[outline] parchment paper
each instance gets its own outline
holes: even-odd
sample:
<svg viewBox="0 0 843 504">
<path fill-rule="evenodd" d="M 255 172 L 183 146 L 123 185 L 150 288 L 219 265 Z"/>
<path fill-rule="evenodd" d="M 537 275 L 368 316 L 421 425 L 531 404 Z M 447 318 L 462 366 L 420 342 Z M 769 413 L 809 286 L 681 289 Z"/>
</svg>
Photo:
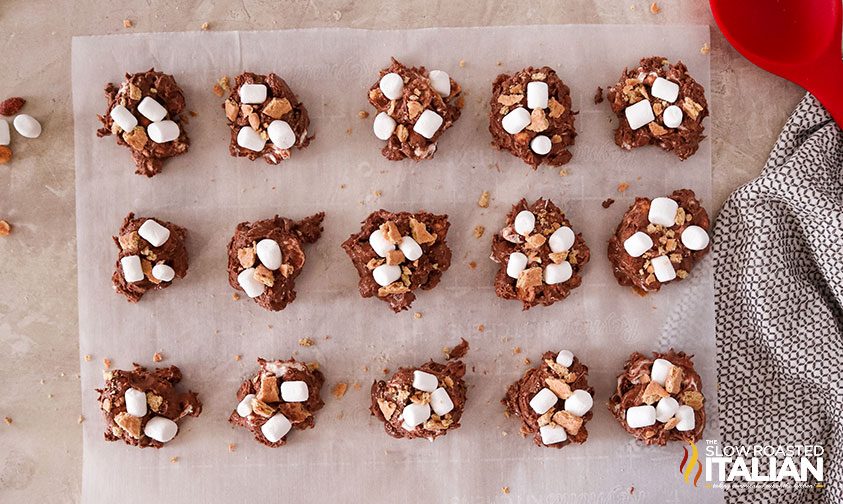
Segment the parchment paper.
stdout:
<svg viewBox="0 0 843 504">
<path fill-rule="evenodd" d="M 613 144 L 609 104 L 593 104 L 594 89 L 614 83 L 623 68 L 653 53 L 684 61 L 699 82 L 709 85 L 709 59 L 698 50 L 710 37 L 705 26 L 529 26 L 385 31 L 322 29 L 277 32 L 148 34 L 74 38 L 73 52 L 80 330 L 81 363 L 84 422 L 83 498 L 87 502 L 544 502 L 705 501 L 722 499 L 717 491 L 686 486 L 678 472 L 682 446 L 642 447 L 623 431 L 604 407 L 628 353 L 673 347 L 693 353 L 706 385 L 707 438 L 717 438 L 711 271 L 706 262 L 686 281 L 644 298 L 616 285 L 605 257 L 605 242 L 635 195 L 659 196 L 681 187 L 693 188 L 706 204 L 711 194 L 710 140 L 685 163 L 653 147 L 625 153 Z M 491 287 L 496 266 L 488 258 L 491 237 L 512 205 L 521 197 L 549 197 L 562 206 L 594 252 L 582 285 L 563 303 L 522 313 L 520 303 L 498 300 Z M 395 316 L 383 303 L 357 295 L 357 275 L 339 246 L 367 214 L 381 207 L 396 210 L 426 209 L 451 215 L 454 264 L 435 291 L 422 292 L 410 311 Z M 487 103 L 494 76 L 531 65 L 552 65 L 571 88 L 579 133 L 567 176 L 544 166 L 535 173 L 517 159 L 489 147 Z M 466 89 L 464 115 L 443 138 L 433 161 L 392 163 L 383 159 L 369 119 L 359 119 L 358 110 L 369 110 L 366 91 L 393 54 L 408 64 L 446 70 Z M 150 365 L 156 350 L 184 371 L 184 386 L 199 392 L 205 408 L 200 418 L 182 421 L 180 435 L 162 450 L 140 450 L 105 441 L 94 389 L 102 384 L 102 358 L 111 358 L 114 367 L 127 368 L 134 362 Z M 134 174 L 129 152 L 109 138 L 98 140 L 96 114 L 105 111 L 104 84 L 152 67 L 174 74 L 196 115 L 187 126 L 192 142 L 189 153 L 166 163 L 163 173 L 150 180 Z M 442 357 L 442 347 L 456 344 L 461 336 L 469 340 L 469 397 L 462 428 L 433 443 L 390 439 L 368 412 L 368 387 L 388 369 Z M 281 74 L 309 108 L 316 141 L 279 167 L 231 157 L 220 98 L 210 91 L 217 78 L 246 70 Z M 324 237 L 308 250 L 308 263 L 297 283 L 298 299 L 282 313 L 269 313 L 247 300 L 234 301 L 226 277 L 226 246 L 237 222 L 283 215 L 297 219 L 321 210 L 327 212 Z M 507 419 L 499 402 L 506 389 L 544 350 L 570 349 L 588 365 L 596 396 L 588 443 L 559 450 L 541 449 L 519 435 L 517 419 Z M 258 445 L 248 433 L 227 424 L 239 382 L 255 370 L 255 357 L 290 357 L 319 362 L 328 379 L 315 429 L 291 434 L 287 447 L 275 450 Z M 189 229 L 190 269 L 187 278 L 133 306 L 113 292 L 110 280 L 116 255 L 111 239 L 128 211 L 173 221 Z M 348 382 L 348 394 L 337 400 L 329 391 L 337 382 Z M 485 189 L 493 194 L 489 209 L 479 208 L 476 201 Z M 472 235 L 476 224 L 488 229 L 481 240 Z M 296 342 L 306 336 L 317 344 L 304 349 Z M 608 196 L 618 201 L 607 210 L 600 205 Z M 616 190 L 620 182 L 631 184 L 624 194 Z"/>
</svg>

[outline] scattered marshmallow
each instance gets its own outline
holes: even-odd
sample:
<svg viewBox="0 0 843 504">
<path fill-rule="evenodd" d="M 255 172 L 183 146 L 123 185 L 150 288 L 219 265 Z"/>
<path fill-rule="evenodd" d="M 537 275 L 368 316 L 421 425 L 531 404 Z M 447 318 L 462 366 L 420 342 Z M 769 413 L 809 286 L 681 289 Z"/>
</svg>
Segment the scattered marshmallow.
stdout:
<svg viewBox="0 0 843 504">
<path fill-rule="evenodd" d="M 175 272 L 173 268 L 168 265 L 164 264 L 157 264 L 152 268 L 151 273 L 153 277 L 160 281 L 167 282 L 172 281 L 175 277 Z"/>
<path fill-rule="evenodd" d="M 130 388 L 125 391 L 124 396 L 126 411 L 129 415 L 136 417 L 144 417 L 147 413 L 147 401 L 146 394 L 142 391 L 134 388 Z"/>
<path fill-rule="evenodd" d="M 630 106 L 625 109 L 625 115 L 631 129 L 635 130 L 655 120 L 655 117 L 649 100 L 645 99 Z"/>
<path fill-rule="evenodd" d="M 529 109 L 543 109 L 548 107 L 548 86 L 546 82 L 536 81 L 527 83 L 527 105 Z"/>
<path fill-rule="evenodd" d="M 525 270 L 528 262 L 528 259 L 526 255 L 520 252 L 515 252 L 509 255 L 506 272 L 508 276 L 515 279 L 519 278 L 521 272 Z"/>
<path fill-rule="evenodd" d="M 265 101 L 267 97 L 267 87 L 263 84 L 243 84 L 239 89 L 239 93 L 242 104 L 259 104 Z"/>
<path fill-rule="evenodd" d="M 666 197 L 658 197 L 651 200 L 648 216 L 649 222 L 653 224 L 671 227 L 675 224 L 676 213 L 679 207 L 678 203 L 673 199 Z"/>
<path fill-rule="evenodd" d="M 429 78 L 432 88 L 443 97 L 448 97 L 451 91 L 450 78 L 449 74 L 440 70 L 433 70 L 429 72 Z"/>
<path fill-rule="evenodd" d="M 153 219 L 148 219 L 138 228 L 138 233 L 140 237 L 147 241 L 154 247 L 159 247 L 165 243 L 169 239 L 170 231 L 167 227 L 163 226 Z"/>
<path fill-rule="evenodd" d="M 529 402 L 530 407 L 538 414 L 542 415 L 548 411 L 552 407 L 556 404 L 558 397 L 548 388 L 542 388 Z"/>
<path fill-rule="evenodd" d="M 413 131 L 428 139 L 431 139 L 443 124 L 444 120 L 441 116 L 432 110 L 427 109 L 422 112 L 413 127 Z"/>
<path fill-rule="evenodd" d="M 517 233 L 526 236 L 533 232 L 535 225 L 535 215 L 528 210 L 521 210 L 516 216 L 514 220 L 514 228 Z"/>
<path fill-rule="evenodd" d="M 0 146 L 5 146 L 10 144 L 10 130 L 9 125 L 7 120 L 0 118 Z"/>
<path fill-rule="evenodd" d="M 258 258 L 263 266 L 270 270 L 276 270 L 280 268 L 283 260 L 280 245 L 275 240 L 269 239 L 261 239 L 256 245 L 256 253 Z"/>
<path fill-rule="evenodd" d="M 422 256 L 423 252 L 421 247 L 412 237 L 408 236 L 404 236 L 401 242 L 398 246 L 401 251 L 407 260 L 414 261 L 418 259 Z"/>
<path fill-rule="evenodd" d="M 280 390 L 282 400 L 286 402 L 304 402 L 308 400 L 309 394 L 309 389 L 307 383 L 303 381 L 285 381 L 281 383 Z"/>
<path fill-rule="evenodd" d="M 640 257 L 653 246 L 652 238 L 644 232 L 638 231 L 632 235 L 623 242 L 623 246 L 626 252 L 632 257 Z"/>
<path fill-rule="evenodd" d="M 388 73 L 380 79 L 379 86 L 383 94 L 390 100 L 394 100 L 399 98 L 402 96 L 404 85 L 403 79 L 398 73 Z"/>
<path fill-rule="evenodd" d="M 261 426 L 261 431 L 265 438 L 271 443 L 275 443 L 282 439 L 292 428 L 292 424 L 286 416 L 279 412 L 274 415 Z"/>
<path fill-rule="evenodd" d="M 651 87 L 651 95 L 657 98 L 659 98 L 671 103 L 675 102 L 678 97 L 680 86 L 676 83 L 661 77 L 657 77 L 654 81 Z"/>
<path fill-rule="evenodd" d="M 685 405 L 681 405 L 677 410 L 675 414 L 679 421 L 675 428 L 679 431 L 689 431 L 695 429 L 695 414 L 692 407 Z"/>
<path fill-rule="evenodd" d="M 375 118 L 373 124 L 373 130 L 376 137 L 381 140 L 388 140 L 391 136 L 398 125 L 395 120 L 385 112 L 380 112 Z"/>
<path fill-rule="evenodd" d="M 255 268 L 247 268 L 240 272 L 237 277 L 238 283 L 243 289 L 249 298 L 254 298 L 260 296 L 264 291 L 265 285 L 254 278 Z"/>
<path fill-rule="evenodd" d="M 369 237 L 369 244 L 379 256 L 385 258 L 389 251 L 395 250 L 395 245 L 387 240 L 380 229 L 376 229 Z"/>
<path fill-rule="evenodd" d="M 144 275 L 141 264 L 140 257 L 136 255 L 122 257 L 120 260 L 121 267 L 123 271 L 124 278 L 127 282 L 132 283 L 140 281 L 144 279 Z"/>
<path fill-rule="evenodd" d="M 296 142 L 296 135 L 289 124 L 285 121 L 281 120 L 274 120 L 267 126 L 267 133 L 271 142 L 278 148 L 283 149 L 290 149 Z"/>
<path fill-rule="evenodd" d="M 564 410 L 576 416 L 581 417 L 588 413 L 593 406 L 593 397 L 586 391 L 581 389 L 577 389 L 572 392 L 572 395 L 565 400 L 564 405 Z"/>
<path fill-rule="evenodd" d="M 27 114 L 20 114 L 14 118 L 13 123 L 15 130 L 24 137 L 32 139 L 37 138 L 41 135 L 42 127 L 40 123 L 33 117 Z"/>
<path fill-rule="evenodd" d="M 436 390 L 438 386 L 438 379 L 435 375 L 419 370 L 415 370 L 413 376 L 413 388 L 426 392 L 432 392 Z"/>
<path fill-rule="evenodd" d="M 706 230 L 698 226 L 693 225 L 688 227 L 682 232 L 681 239 L 684 246 L 689 249 L 696 251 L 705 249 L 709 244 L 710 238 Z"/>
<path fill-rule="evenodd" d="M 254 394 L 247 394 L 238 404 L 236 408 L 237 414 L 242 417 L 246 417 L 250 415 L 253 411 L 252 405 L 252 401 L 257 396 Z"/>
<path fill-rule="evenodd" d="M 445 415 L 454 409 L 454 403 L 445 389 L 441 387 L 439 387 L 431 393 L 430 402 L 431 407 L 436 414 L 441 417 Z"/>
<path fill-rule="evenodd" d="M 670 105 L 664 110 L 662 114 L 664 123 L 666 127 L 673 128 L 677 128 L 681 125 L 683 118 L 683 113 L 680 107 L 674 105 Z"/>
<path fill-rule="evenodd" d="M 656 420 L 660 422 L 665 423 L 671 419 L 676 413 L 679 407 L 678 401 L 672 397 L 668 396 L 660 399 L 656 406 Z"/>
<path fill-rule="evenodd" d="M 384 287 L 400 279 L 402 274 L 401 267 L 397 265 L 382 264 L 373 270 L 373 277 L 377 284 Z"/>
<path fill-rule="evenodd" d="M 654 425 L 656 421 L 656 411 L 654 407 L 650 405 L 643 405 L 629 408 L 626 412 L 626 419 L 627 425 L 631 428 L 639 428 Z"/>
<path fill-rule="evenodd" d="M 402 414 L 403 423 L 410 427 L 410 430 L 430 419 L 431 409 L 429 404 L 422 404 L 410 403 L 404 407 Z"/>
<path fill-rule="evenodd" d="M 138 104 L 137 109 L 138 112 L 153 123 L 161 121 L 166 117 L 167 113 L 166 108 L 153 98 L 147 96 Z"/>
<path fill-rule="evenodd" d="M 155 416 L 148 421 L 144 427 L 144 434 L 153 439 L 162 443 L 168 442 L 174 438 L 178 431 L 178 426 L 174 421 L 162 416 Z"/>
<path fill-rule="evenodd" d="M 575 235 L 572 229 L 567 226 L 562 226 L 554 231 L 548 239 L 548 243 L 551 251 L 555 253 L 569 250 L 573 247 L 575 240 Z"/>
<path fill-rule="evenodd" d="M 137 118 L 123 105 L 116 105 L 111 111 L 109 115 L 116 124 L 124 131 L 131 132 L 138 124 Z"/>
<path fill-rule="evenodd" d="M 536 154 L 541 155 L 546 155 L 551 151 L 552 145 L 550 138 L 544 135 L 536 135 L 530 143 L 530 147 L 532 151 Z"/>
<path fill-rule="evenodd" d="M 676 272 L 670 259 L 666 256 L 660 256 L 650 260 L 657 280 L 662 283 L 671 281 L 676 278 Z"/>
<path fill-rule="evenodd" d="M 556 264 L 552 263 L 547 265 L 544 269 L 543 275 L 544 283 L 549 285 L 553 285 L 565 282 L 571 278 L 573 273 L 571 264 L 567 261 Z"/>
<path fill-rule="evenodd" d="M 165 120 L 166 121 L 155 122 L 149 125 L 147 128 L 148 137 L 154 142 L 160 144 L 176 140 L 180 134 L 180 130 L 178 124 L 173 121 Z"/>
<path fill-rule="evenodd" d="M 244 126 L 240 128 L 237 137 L 237 144 L 241 147 L 256 152 L 260 152 L 265 148 L 266 140 L 250 126 Z"/>
<path fill-rule="evenodd" d="M 555 425 L 547 425 L 540 427 L 540 434 L 543 444 L 548 445 L 559 443 L 567 440 L 567 433 L 563 427 Z"/>
<path fill-rule="evenodd" d="M 568 350 L 561 350 L 558 354 L 556 358 L 556 362 L 561 365 L 566 367 L 570 367 L 573 362 L 574 356 L 572 352 Z"/>
<path fill-rule="evenodd" d="M 659 358 L 654 360 L 652 367 L 650 376 L 651 380 L 663 386 L 665 385 L 665 381 L 673 365 L 669 360 Z"/>
<path fill-rule="evenodd" d="M 519 133 L 531 123 L 531 116 L 529 111 L 522 107 L 518 107 L 504 116 L 502 120 L 502 126 L 506 132 L 513 135 Z"/>
</svg>

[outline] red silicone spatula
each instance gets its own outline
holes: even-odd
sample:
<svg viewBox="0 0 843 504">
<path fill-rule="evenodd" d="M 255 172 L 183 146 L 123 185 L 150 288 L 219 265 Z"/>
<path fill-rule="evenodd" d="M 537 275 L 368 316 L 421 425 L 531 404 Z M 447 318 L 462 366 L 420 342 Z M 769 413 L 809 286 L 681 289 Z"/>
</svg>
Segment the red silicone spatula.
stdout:
<svg viewBox="0 0 843 504">
<path fill-rule="evenodd" d="M 709 0 L 715 20 L 728 41 L 745 57 L 760 67 L 802 86 L 816 97 L 825 107 L 839 126 L 843 129 L 843 60 L 841 56 L 841 26 L 843 22 L 841 0 Z"/>
</svg>

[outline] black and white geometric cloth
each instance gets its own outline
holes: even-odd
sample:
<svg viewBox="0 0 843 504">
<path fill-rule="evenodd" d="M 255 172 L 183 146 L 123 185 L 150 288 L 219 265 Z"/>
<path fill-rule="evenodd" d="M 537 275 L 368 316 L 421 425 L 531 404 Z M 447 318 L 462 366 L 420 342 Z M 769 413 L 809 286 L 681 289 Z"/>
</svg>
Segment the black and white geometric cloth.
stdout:
<svg viewBox="0 0 843 504">
<path fill-rule="evenodd" d="M 806 95 L 787 122 L 760 176 L 733 193 L 720 212 L 714 230 L 714 259 L 720 417 L 724 445 L 773 445 L 818 444 L 824 446 L 824 488 L 727 490 L 727 502 L 778 503 L 843 503 L 843 300 L 843 133 L 813 96 Z"/>
</svg>

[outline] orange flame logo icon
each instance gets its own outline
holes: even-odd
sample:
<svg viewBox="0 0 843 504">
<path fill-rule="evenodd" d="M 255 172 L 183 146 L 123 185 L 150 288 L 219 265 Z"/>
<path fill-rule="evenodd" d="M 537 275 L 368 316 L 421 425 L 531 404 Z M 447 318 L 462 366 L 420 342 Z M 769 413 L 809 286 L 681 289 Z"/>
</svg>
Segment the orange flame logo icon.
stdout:
<svg viewBox="0 0 843 504">
<path fill-rule="evenodd" d="M 683 457 L 679 465 L 679 471 L 683 476 L 685 482 L 690 484 L 690 479 L 696 465 L 696 474 L 694 475 L 693 482 L 694 487 L 697 487 L 697 485 L 702 473 L 702 465 L 699 461 L 698 454 L 698 450 L 694 442 L 688 443 L 691 446 L 690 455 L 687 447 L 683 447 L 684 453 Z"/>
</svg>

